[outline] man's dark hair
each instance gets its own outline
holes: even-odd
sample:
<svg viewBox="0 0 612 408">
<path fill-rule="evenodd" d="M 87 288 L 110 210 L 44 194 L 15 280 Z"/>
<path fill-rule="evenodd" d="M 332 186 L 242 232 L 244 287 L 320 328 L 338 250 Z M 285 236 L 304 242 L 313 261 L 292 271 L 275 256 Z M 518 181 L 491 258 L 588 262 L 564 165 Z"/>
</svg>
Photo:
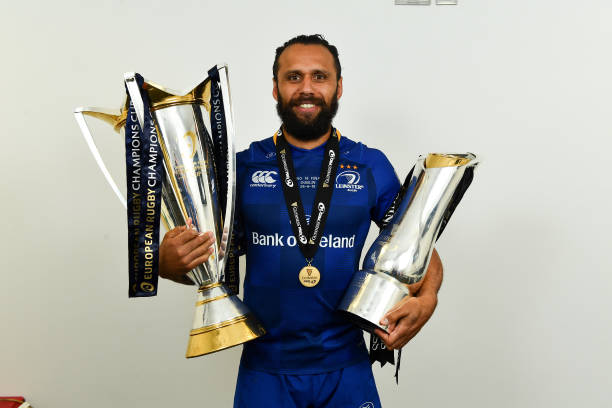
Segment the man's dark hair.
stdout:
<svg viewBox="0 0 612 408">
<path fill-rule="evenodd" d="M 329 43 L 321 34 L 314 34 L 312 35 L 299 35 L 287 41 L 281 46 L 276 49 L 275 59 L 273 65 L 273 77 L 275 81 L 278 81 L 278 71 L 279 67 L 278 60 L 283 51 L 288 47 L 295 44 L 310 45 L 320 45 L 326 48 L 333 55 L 335 66 L 337 73 L 337 80 L 339 80 L 341 76 L 341 67 L 337 48 Z"/>
</svg>

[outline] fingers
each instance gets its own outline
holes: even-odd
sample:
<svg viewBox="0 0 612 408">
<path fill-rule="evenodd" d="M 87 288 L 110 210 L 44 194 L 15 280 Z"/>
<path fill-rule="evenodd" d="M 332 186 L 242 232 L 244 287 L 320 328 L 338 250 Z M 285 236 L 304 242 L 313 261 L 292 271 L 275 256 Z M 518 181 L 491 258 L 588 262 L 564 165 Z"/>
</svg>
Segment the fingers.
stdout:
<svg viewBox="0 0 612 408">
<path fill-rule="evenodd" d="M 188 217 L 186 225 L 176 228 L 172 231 L 180 229 L 179 233 L 174 236 L 177 244 L 181 245 L 191 240 L 199 234 L 193 225 L 192 219 Z"/>
<path fill-rule="evenodd" d="M 209 247 L 215 240 L 212 232 L 205 232 L 207 233 L 198 234 L 188 241 L 183 243 L 181 246 L 182 256 L 186 256 L 189 255 L 198 248 L 208 242 Z"/>
<path fill-rule="evenodd" d="M 167 238 L 173 238 L 180 234 L 182 232 L 188 227 L 185 226 L 181 226 L 173 228 L 164 235 L 164 239 Z"/>
<path fill-rule="evenodd" d="M 377 329 L 375 332 L 383 341 L 388 349 L 393 350 L 398 349 L 402 347 L 410 340 L 406 334 L 406 333 L 401 330 L 398 326 L 394 331 L 392 331 L 387 334 L 382 331 Z"/>
<path fill-rule="evenodd" d="M 392 346 L 395 341 L 396 340 L 391 338 L 391 334 L 387 333 L 380 329 L 375 329 L 375 333 L 384 343 L 387 349 L 391 350 L 395 349 Z"/>
<path fill-rule="evenodd" d="M 381 337 L 389 349 L 398 349 L 402 347 L 418 333 L 424 322 L 418 322 L 421 315 L 421 305 L 416 297 L 409 298 L 405 298 L 401 301 L 388 312 L 380 322 L 383 325 L 388 325 L 387 329 L 389 334 L 385 337 Z"/>
<path fill-rule="evenodd" d="M 407 316 L 410 312 L 413 305 L 409 304 L 410 302 L 414 302 L 413 297 L 408 297 L 403 299 L 399 302 L 390 310 L 386 313 L 383 319 L 381 319 L 380 324 L 386 326 L 388 331 L 391 332 L 394 330 L 399 320 Z"/>
<path fill-rule="evenodd" d="M 375 329 L 374 333 L 379 337 L 386 343 L 387 340 L 389 336 L 389 334 L 380 329 Z"/>
<path fill-rule="evenodd" d="M 170 231 L 164 238 L 160 247 L 160 276 L 169 279 L 182 283 L 186 281 L 185 274 L 199 265 L 207 261 L 209 257 L 214 250 L 213 244 L 215 241 L 214 235 L 210 232 L 200 234 L 194 229 L 190 228 L 191 223 L 188 219 L 188 225 L 176 228 Z"/>
<path fill-rule="evenodd" d="M 205 233 L 198 233 L 195 229 L 185 228 L 182 232 L 175 237 L 175 242 L 176 246 L 180 248 L 180 256 L 184 256 L 189 254 L 193 250 L 212 238 L 214 243 L 214 237 L 213 233 L 209 231 Z"/>
<path fill-rule="evenodd" d="M 418 311 L 419 307 L 419 300 L 415 297 L 406 297 L 399 302 L 390 310 L 386 313 L 385 317 L 388 321 L 388 325 L 396 325 L 398 321 L 404 318 L 409 317 L 414 314 L 415 311 Z"/>
<path fill-rule="evenodd" d="M 420 330 L 422 326 L 410 326 L 402 321 L 398 325 L 396 329 L 389 335 L 387 347 L 391 349 L 400 349 L 405 345 L 413 338 L 417 335 Z"/>
<path fill-rule="evenodd" d="M 205 262 L 208 258 L 214 251 L 213 244 L 215 240 L 212 234 L 206 235 L 207 234 L 200 236 L 188 243 L 190 246 L 194 242 L 198 242 L 199 244 L 189 250 L 188 254 L 185 256 L 184 261 L 188 266 L 189 269 L 193 269 L 193 268 L 201 263 Z M 202 262 L 198 263 L 197 262 L 195 266 L 191 266 L 193 262 L 206 255 L 206 259 Z M 202 242 L 202 240 L 207 237 L 209 238 Z"/>
<path fill-rule="evenodd" d="M 213 251 L 213 249 L 211 246 L 210 250 L 205 253 L 197 258 L 188 265 L 189 270 L 193 269 L 198 266 L 206 262 L 209 258 Z"/>
<path fill-rule="evenodd" d="M 174 238 L 182 233 L 186 230 L 194 228 L 193 227 L 192 220 L 193 219 L 189 218 L 187 220 L 187 224 L 185 225 L 176 227 L 167 232 L 164 236 L 164 240 L 167 236 L 167 238 Z"/>
</svg>

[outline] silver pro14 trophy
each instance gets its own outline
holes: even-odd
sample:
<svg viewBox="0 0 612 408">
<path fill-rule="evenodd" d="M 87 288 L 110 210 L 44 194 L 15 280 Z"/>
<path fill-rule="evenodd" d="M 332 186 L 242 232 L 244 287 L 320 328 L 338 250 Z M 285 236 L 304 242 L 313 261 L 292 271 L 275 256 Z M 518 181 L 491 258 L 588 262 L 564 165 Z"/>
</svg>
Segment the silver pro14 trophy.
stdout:
<svg viewBox="0 0 612 408">
<path fill-rule="evenodd" d="M 120 111 L 85 107 L 76 109 L 74 113 L 83 135 L 98 165 L 123 205 L 137 205 L 124 198 L 102 160 L 85 120 L 86 116 L 102 119 L 113 126 L 116 131 L 123 134 L 126 120 L 133 120 L 133 127 L 143 126 L 147 113 L 151 119 L 151 132 L 157 132 L 153 142 L 159 143 L 161 155 L 159 161 L 164 170 L 161 186 L 161 218 L 167 230 L 187 224 L 188 220 L 200 232 L 212 231 L 215 237 L 213 252 L 207 261 L 186 274 L 198 287 L 195 315 L 189 339 L 186 357 L 195 357 L 243 343 L 263 335 L 265 331 L 257 319 L 224 283 L 224 271 L 230 255 L 226 246 L 231 238 L 235 197 L 235 167 L 233 114 L 230 99 L 227 66 L 217 66 L 209 71 L 209 76 L 189 92 L 179 93 L 155 84 L 133 73 L 124 74 L 128 98 Z M 152 284 L 143 284 L 144 290 L 152 290 Z M 223 137 L 217 134 L 220 128 L 225 128 Z M 128 188 L 131 181 L 128 174 Z"/>
<path fill-rule="evenodd" d="M 362 269 L 355 274 L 338 308 L 348 318 L 363 329 L 372 333 L 378 328 L 386 332 L 387 327 L 380 324 L 381 320 L 388 311 L 404 298 L 412 295 L 406 285 L 419 282 L 424 278 L 435 243 L 472 180 L 474 169 L 479 162 L 474 154 L 431 154 L 419 158 L 414 168 L 408 176 L 400 193 L 387 215 L 390 219 L 366 254 Z"/>
</svg>

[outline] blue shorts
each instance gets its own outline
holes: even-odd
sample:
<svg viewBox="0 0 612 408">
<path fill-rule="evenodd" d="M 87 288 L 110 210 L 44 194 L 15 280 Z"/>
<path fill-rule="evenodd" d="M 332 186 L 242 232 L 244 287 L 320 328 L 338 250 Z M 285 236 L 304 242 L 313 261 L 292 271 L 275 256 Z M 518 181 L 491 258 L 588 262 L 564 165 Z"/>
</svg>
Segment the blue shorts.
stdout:
<svg viewBox="0 0 612 408">
<path fill-rule="evenodd" d="M 335 371 L 318 374 L 299 375 L 279 374 L 251 370 L 241 366 L 239 370 L 234 401 L 234 408 L 325 408 L 380 408 L 381 405 L 369 361 L 366 361 Z"/>
</svg>

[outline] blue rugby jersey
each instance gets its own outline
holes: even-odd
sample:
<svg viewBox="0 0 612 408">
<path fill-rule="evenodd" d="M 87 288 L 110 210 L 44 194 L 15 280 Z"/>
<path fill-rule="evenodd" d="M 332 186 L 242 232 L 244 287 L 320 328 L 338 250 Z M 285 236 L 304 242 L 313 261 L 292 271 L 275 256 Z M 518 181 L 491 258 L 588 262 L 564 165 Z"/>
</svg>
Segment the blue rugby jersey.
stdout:
<svg viewBox="0 0 612 408">
<path fill-rule="evenodd" d="M 391 165 L 383 153 L 342 136 L 339 143 L 340 159 L 328 216 L 319 246 L 312 263 L 321 273 L 320 283 L 312 288 L 303 287 L 298 280 L 298 273 L 307 263 L 294 237 L 283 195 L 274 142 L 272 137 L 251 144 L 249 148 L 237 155 L 236 237 L 240 248 L 246 249 L 246 271 L 244 285 L 244 301 L 259 318 L 268 332 L 265 336 L 245 344 L 241 363 L 250 369 L 285 374 L 312 374 L 335 370 L 369 359 L 361 330 L 346 321 L 336 309 L 355 271 L 359 269 L 360 254 L 372 220 L 379 221 L 399 190 L 400 183 Z M 323 145 L 311 150 L 307 150 L 291 146 L 296 175 L 307 221 L 311 212 L 324 153 Z"/>
</svg>

